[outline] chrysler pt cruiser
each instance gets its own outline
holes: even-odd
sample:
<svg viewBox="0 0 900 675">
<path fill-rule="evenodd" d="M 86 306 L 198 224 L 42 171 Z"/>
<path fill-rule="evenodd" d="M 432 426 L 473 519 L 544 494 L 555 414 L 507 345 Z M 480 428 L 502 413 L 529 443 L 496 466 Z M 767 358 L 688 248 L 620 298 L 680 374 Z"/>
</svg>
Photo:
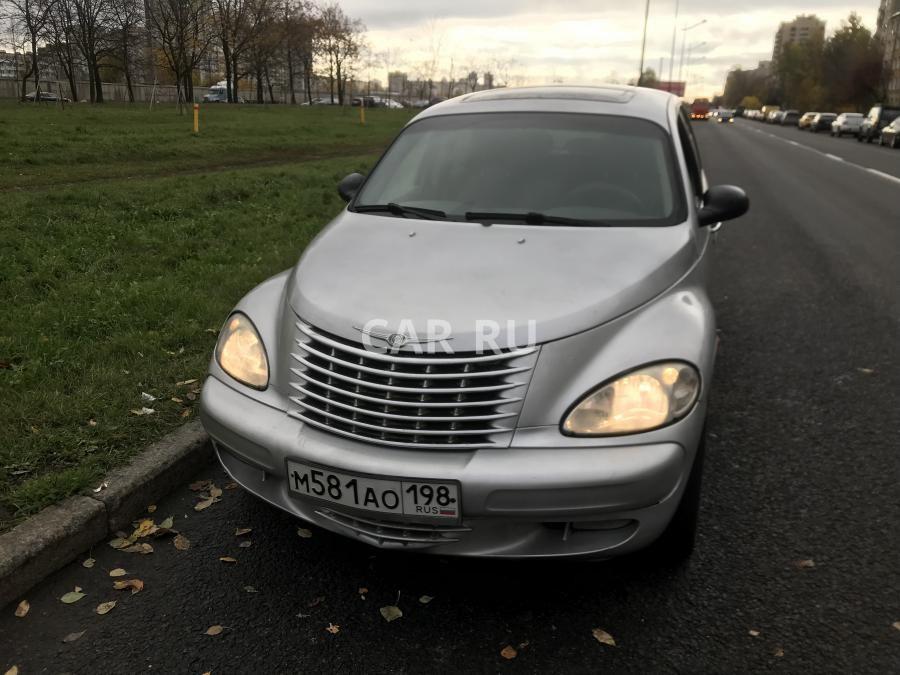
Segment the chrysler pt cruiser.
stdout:
<svg viewBox="0 0 900 675">
<path fill-rule="evenodd" d="M 704 426 L 716 349 L 715 319 L 705 283 L 713 229 L 748 210 L 748 199 L 738 187 L 708 187 L 686 111 L 675 96 L 645 88 L 611 87 L 550 87 L 492 90 L 458 97 L 423 111 L 405 127 L 368 175 L 350 174 L 337 188 L 349 205 L 310 243 L 295 267 L 260 284 L 238 303 L 221 330 L 202 395 L 201 419 L 228 474 L 252 494 L 313 524 L 376 546 L 465 556 L 607 558 L 649 547 L 672 562 L 685 558 L 694 544 L 704 451 Z"/>
</svg>

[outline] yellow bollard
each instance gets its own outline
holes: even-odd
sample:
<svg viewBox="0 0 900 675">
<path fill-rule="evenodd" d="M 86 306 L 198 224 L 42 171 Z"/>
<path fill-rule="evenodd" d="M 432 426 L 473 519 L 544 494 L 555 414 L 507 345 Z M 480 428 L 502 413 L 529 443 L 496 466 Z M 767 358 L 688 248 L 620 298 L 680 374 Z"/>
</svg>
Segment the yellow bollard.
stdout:
<svg viewBox="0 0 900 675">
<path fill-rule="evenodd" d="M 365 117 L 365 100 L 361 98 L 360 105 L 360 121 L 361 125 L 365 125 L 366 124 Z"/>
<path fill-rule="evenodd" d="M 193 106 L 193 133 L 198 135 L 199 131 L 199 104 L 195 103 Z"/>
</svg>

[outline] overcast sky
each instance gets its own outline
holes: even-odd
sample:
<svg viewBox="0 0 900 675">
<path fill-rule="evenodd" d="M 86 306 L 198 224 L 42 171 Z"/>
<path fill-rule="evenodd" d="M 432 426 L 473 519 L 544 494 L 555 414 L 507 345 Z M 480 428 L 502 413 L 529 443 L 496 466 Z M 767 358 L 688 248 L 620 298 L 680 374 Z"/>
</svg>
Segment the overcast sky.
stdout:
<svg viewBox="0 0 900 675">
<path fill-rule="evenodd" d="M 385 81 L 387 68 L 407 71 L 412 76 L 425 73 L 433 52 L 439 55 L 436 80 L 449 74 L 452 61 L 455 79 L 472 70 L 492 70 L 512 84 L 627 82 L 638 74 L 644 0 L 340 0 L 344 11 L 366 23 L 368 40 L 373 52 L 388 54 L 387 64 L 369 64 L 373 77 Z M 774 34 L 780 22 L 813 12 L 826 21 L 826 32 L 830 34 L 854 10 L 873 31 L 879 0 L 854 5 L 840 0 L 749 0 L 725 3 L 708 0 L 681 0 L 676 25 L 674 0 L 651 0 L 645 65 L 659 71 L 660 58 L 664 59 L 662 79 L 668 79 L 673 24 L 679 27 L 672 79 L 678 79 L 681 50 L 682 28 L 707 20 L 686 33 L 691 56 L 689 69 L 686 49 L 683 79 L 688 80 L 688 98 L 721 92 L 727 71 L 734 65 L 754 68 L 758 61 L 771 58 Z"/>
</svg>

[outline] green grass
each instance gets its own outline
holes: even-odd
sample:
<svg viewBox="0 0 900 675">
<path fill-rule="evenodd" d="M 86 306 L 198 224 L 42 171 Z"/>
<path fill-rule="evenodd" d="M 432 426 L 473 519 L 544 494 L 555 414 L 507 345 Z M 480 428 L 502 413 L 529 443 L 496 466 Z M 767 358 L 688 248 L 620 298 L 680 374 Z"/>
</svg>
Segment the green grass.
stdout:
<svg viewBox="0 0 900 675">
<path fill-rule="evenodd" d="M 0 119 L 7 134 L 0 146 L 7 153 L 7 140 L 15 137 L 15 157 L 47 157 L 45 163 L 23 164 L 4 159 L 0 172 L 5 178 L 22 172 L 26 188 L 0 191 L 0 299 L 4 310 L 0 316 L 0 531 L 47 505 L 97 484 L 105 473 L 195 414 L 195 385 L 177 386 L 179 381 L 203 378 L 218 329 L 232 305 L 254 285 L 294 263 L 307 243 L 342 207 L 334 186 L 345 173 L 370 167 L 377 155 L 359 153 L 359 148 L 383 146 L 409 116 L 370 114 L 368 127 L 360 127 L 339 110 L 239 107 L 213 111 L 201 138 L 193 139 L 183 131 L 186 121 L 165 110 L 150 113 L 119 107 L 24 110 L 24 106 L 0 106 Z M 260 166 L 253 161 L 270 161 L 274 149 L 301 151 L 312 146 L 326 159 L 286 160 L 276 166 Z M 68 186 L 41 187 L 47 176 L 65 168 Z M 104 140 L 96 147 L 75 133 L 70 140 L 58 125 Z M 157 410 L 155 415 L 137 416 L 129 412 L 146 405 Z M 225 168 L 228 157 L 242 160 L 243 168 Z M 84 163 L 59 163 L 67 156 L 79 156 Z M 53 123 L 53 132 L 30 133 Z M 159 400 L 144 404 L 142 391 Z M 19 122 L 28 133 L 13 132 Z M 163 175 L 188 170 L 196 173 Z"/>
</svg>

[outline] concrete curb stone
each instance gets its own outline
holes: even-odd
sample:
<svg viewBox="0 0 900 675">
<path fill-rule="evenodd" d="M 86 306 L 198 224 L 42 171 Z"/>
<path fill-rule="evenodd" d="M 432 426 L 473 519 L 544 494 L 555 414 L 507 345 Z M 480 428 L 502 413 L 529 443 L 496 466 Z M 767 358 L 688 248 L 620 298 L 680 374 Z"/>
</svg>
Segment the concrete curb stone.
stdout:
<svg viewBox="0 0 900 675">
<path fill-rule="evenodd" d="M 209 439 L 198 420 L 181 427 L 150 446 L 127 465 L 110 473 L 103 482 L 108 486 L 95 495 L 71 497 L 54 506 L 50 506 L 0 537 L 0 607 L 21 599 L 22 595 L 47 576 L 66 565 L 86 550 L 121 529 L 129 529 L 132 521 L 150 505 L 171 491 L 179 481 L 197 471 L 212 459 L 213 453 Z"/>
</svg>

